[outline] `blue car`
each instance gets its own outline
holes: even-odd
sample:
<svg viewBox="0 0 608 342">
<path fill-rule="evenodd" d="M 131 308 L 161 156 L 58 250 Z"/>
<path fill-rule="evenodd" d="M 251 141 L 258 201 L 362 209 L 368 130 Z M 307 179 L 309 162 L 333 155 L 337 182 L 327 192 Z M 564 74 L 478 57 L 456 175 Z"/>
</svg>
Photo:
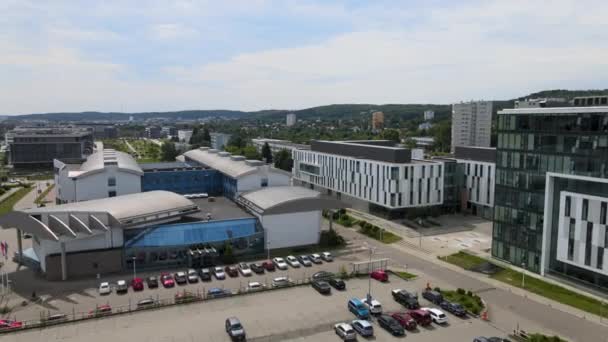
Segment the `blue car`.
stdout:
<svg viewBox="0 0 608 342">
<path fill-rule="evenodd" d="M 353 298 L 349 300 L 348 305 L 348 309 L 360 319 L 365 319 L 369 318 L 370 314 L 370 313 L 366 305 L 360 300 L 356 298 Z"/>
</svg>

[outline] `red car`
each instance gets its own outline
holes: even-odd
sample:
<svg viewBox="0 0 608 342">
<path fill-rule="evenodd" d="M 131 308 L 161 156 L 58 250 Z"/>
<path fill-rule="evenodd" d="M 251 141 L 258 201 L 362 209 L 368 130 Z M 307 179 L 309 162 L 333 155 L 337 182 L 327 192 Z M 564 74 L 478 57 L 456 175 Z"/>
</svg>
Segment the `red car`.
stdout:
<svg viewBox="0 0 608 342">
<path fill-rule="evenodd" d="M 175 286 L 175 282 L 172 275 L 171 275 L 167 273 L 162 273 L 160 279 L 161 277 L 161 282 L 164 287 L 166 288 L 173 287 Z"/>
<path fill-rule="evenodd" d="M 23 326 L 23 322 L 9 320 L 1 319 L 0 322 L 0 330 L 4 330 L 17 329 L 22 327 Z"/>
<path fill-rule="evenodd" d="M 97 307 L 96 309 L 92 310 L 89 312 L 89 316 L 94 317 L 98 317 L 102 316 L 109 315 L 112 313 L 112 309 L 110 305 L 106 304 L 107 305 L 102 305 Z"/>
<path fill-rule="evenodd" d="M 134 278 L 131 283 L 131 285 L 134 291 L 140 291 L 144 289 L 144 283 L 142 278 Z"/>
<path fill-rule="evenodd" d="M 275 271 L 275 266 L 273 262 L 268 260 L 262 263 L 262 267 L 267 271 Z"/>
<path fill-rule="evenodd" d="M 387 282 L 388 280 L 388 273 L 387 273 L 383 270 L 374 270 L 376 271 L 372 271 L 370 275 L 371 277 L 372 278 L 382 282 Z"/>
<path fill-rule="evenodd" d="M 417 324 L 423 326 L 427 326 L 431 324 L 432 322 L 432 317 L 431 317 L 429 312 L 425 310 L 418 309 L 416 310 L 412 310 L 407 313 L 415 320 Z"/>
<path fill-rule="evenodd" d="M 239 272 L 236 266 L 226 266 L 225 269 L 226 274 L 231 277 L 238 277 Z"/>
<path fill-rule="evenodd" d="M 400 323 L 405 329 L 410 330 L 415 330 L 417 326 L 416 322 L 408 313 L 404 312 L 396 312 L 391 314 L 391 318 L 392 317 Z"/>
</svg>

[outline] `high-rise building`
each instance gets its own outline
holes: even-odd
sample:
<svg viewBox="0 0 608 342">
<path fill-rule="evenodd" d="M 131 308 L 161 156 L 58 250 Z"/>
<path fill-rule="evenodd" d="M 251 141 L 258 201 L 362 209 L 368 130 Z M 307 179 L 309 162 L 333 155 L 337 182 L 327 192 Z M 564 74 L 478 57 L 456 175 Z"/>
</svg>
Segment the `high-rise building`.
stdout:
<svg viewBox="0 0 608 342">
<path fill-rule="evenodd" d="M 595 100 L 573 101 L 583 106 L 591 102 L 591 107 L 561 107 L 505 109 L 498 112 L 496 179 L 492 256 L 544 275 L 549 274 L 592 284 L 597 287 L 608 288 L 608 243 L 607 220 L 608 192 L 608 106 L 597 105 Z"/>
<path fill-rule="evenodd" d="M 484 101 L 471 101 L 471 102 L 455 104 L 452 105 L 452 140 L 451 149 L 453 153 L 456 146 L 467 146 L 490 147 L 491 137 L 492 102 Z"/>
<path fill-rule="evenodd" d="M 296 114 L 294 113 L 290 113 L 286 115 L 286 125 L 288 126 L 292 126 L 296 124 Z"/>
<path fill-rule="evenodd" d="M 179 130 L 177 131 L 178 139 L 180 142 L 189 143 L 193 133 L 193 130 Z"/>
<path fill-rule="evenodd" d="M 212 148 L 218 150 L 224 150 L 224 148 L 228 143 L 231 137 L 231 134 L 217 133 L 210 133 L 211 143 L 210 141 L 211 147 Z"/>
<path fill-rule="evenodd" d="M 430 110 L 428 110 L 424 112 L 423 116 L 425 121 L 429 121 L 434 119 L 434 111 Z"/>
<path fill-rule="evenodd" d="M 372 113 L 372 130 L 376 131 L 380 130 L 384 128 L 384 113 L 379 111 L 377 111 Z"/>
</svg>

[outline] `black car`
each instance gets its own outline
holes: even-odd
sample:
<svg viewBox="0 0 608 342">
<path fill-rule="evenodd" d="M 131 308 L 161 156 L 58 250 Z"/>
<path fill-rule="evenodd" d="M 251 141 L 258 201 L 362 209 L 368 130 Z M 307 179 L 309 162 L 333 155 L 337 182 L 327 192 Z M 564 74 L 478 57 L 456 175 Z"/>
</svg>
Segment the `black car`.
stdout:
<svg viewBox="0 0 608 342">
<path fill-rule="evenodd" d="M 335 276 L 333 273 L 325 271 L 321 271 L 313 274 L 312 277 L 313 280 L 318 280 L 322 279 L 327 280 L 334 278 Z"/>
<path fill-rule="evenodd" d="M 401 336 L 405 335 L 405 333 L 404 329 L 399 322 L 392 317 L 388 315 L 382 314 L 377 319 L 379 325 L 390 333 L 395 336 Z"/>
<path fill-rule="evenodd" d="M 443 301 L 440 305 L 441 308 L 457 316 L 461 317 L 465 317 L 466 315 L 466 311 L 462 305 L 458 303 L 455 303 L 447 301 Z"/>
<path fill-rule="evenodd" d="M 148 288 L 157 288 L 159 285 L 158 278 L 155 276 L 151 276 L 146 278 L 146 281 Z"/>
<path fill-rule="evenodd" d="M 264 267 L 259 263 L 252 263 L 249 265 L 252 271 L 257 274 L 263 274 L 265 271 Z"/>
<path fill-rule="evenodd" d="M 182 285 L 187 283 L 187 276 L 185 272 L 183 272 L 179 271 L 181 272 L 176 272 L 174 275 L 175 282 L 178 284 Z"/>
<path fill-rule="evenodd" d="M 333 287 L 338 290 L 345 290 L 346 288 L 345 282 L 341 279 L 337 278 L 331 278 L 333 279 L 329 279 L 328 283 Z"/>
<path fill-rule="evenodd" d="M 199 277 L 200 277 L 202 281 L 212 281 L 211 270 L 207 268 L 203 268 L 199 270 Z"/>
<path fill-rule="evenodd" d="M 422 297 L 434 304 L 439 305 L 443 302 L 443 297 L 441 293 L 437 291 L 430 290 L 426 290 L 422 292 Z"/>
<path fill-rule="evenodd" d="M 419 302 L 416 294 L 407 291 L 402 289 L 396 289 L 391 292 L 394 300 L 409 309 L 412 310 L 420 308 Z"/>
<path fill-rule="evenodd" d="M 331 288 L 327 281 L 321 280 L 315 280 L 311 282 L 312 286 L 312 287 L 322 294 L 330 294 L 331 292 Z"/>
</svg>

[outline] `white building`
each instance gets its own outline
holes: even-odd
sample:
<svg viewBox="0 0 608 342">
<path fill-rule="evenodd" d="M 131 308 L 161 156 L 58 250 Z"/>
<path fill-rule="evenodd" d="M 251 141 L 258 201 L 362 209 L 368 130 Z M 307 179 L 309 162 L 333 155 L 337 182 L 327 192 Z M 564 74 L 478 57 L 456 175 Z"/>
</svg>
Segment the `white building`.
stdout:
<svg viewBox="0 0 608 342">
<path fill-rule="evenodd" d="M 462 210 L 467 210 L 477 215 L 492 219 L 495 193 L 494 190 L 496 179 L 496 148 L 463 147 L 457 146 L 455 150 L 455 158 L 460 168 L 463 178 L 459 180 L 460 188 L 460 197 Z"/>
<path fill-rule="evenodd" d="M 192 130 L 178 130 L 177 134 L 180 142 L 189 143 L 192 136 L 193 132 Z"/>
<path fill-rule="evenodd" d="M 433 126 L 433 124 L 428 122 L 425 122 L 418 125 L 418 127 L 419 130 L 428 130 L 432 128 Z"/>
<path fill-rule="evenodd" d="M 253 146 L 254 145 L 257 151 L 261 153 L 263 147 L 265 143 L 268 143 L 272 153 L 276 153 L 282 150 L 286 150 L 290 152 L 295 149 L 309 149 L 310 147 L 309 145 L 292 143 L 292 142 L 286 140 L 272 139 L 260 138 L 252 139 Z"/>
<path fill-rule="evenodd" d="M 83 164 L 66 164 L 56 159 L 54 161 L 54 166 L 56 194 L 56 203 L 76 202 L 117 196 L 141 192 L 141 178 L 143 171 L 131 155 L 110 149 L 104 149 L 91 154 Z"/>
<path fill-rule="evenodd" d="M 294 113 L 290 113 L 286 115 L 286 124 L 288 127 L 296 124 L 296 114 Z"/>
<path fill-rule="evenodd" d="M 452 145 L 451 143 L 452 152 L 454 152 L 456 146 L 468 146 L 489 147 L 491 140 L 492 102 L 486 101 L 471 101 L 471 102 L 455 104 L 452 105 Z"/>
<path fill-rule="evenodd" d="M 398 209 L 417 208 L 441 205 L 443 201 L 443 162 L 412 160 L 410 150 L 394 146 L 388 141 L 353 141 L 347 142 L 325 141 L 312 141 L 311 150 L 293 150 L 294 165 L 293 172 L 294 179 L 306 186 L 324 189 L 329 196 L 335 194 L 338 199 L 345 199 L 342 195 L 369 204 L 382 207 L 390 211 Z"/>
<path fill-rule="evenodd" d="M 427 110 L 426 112 L 425 110 L 423 116 L 425 121 L 430 121 L 434 119 L 434 111 L 430 110 Z"/>
<path fill-rule="evenodd" d="M 211 141 L 211 146 L 213 149 L 220 150 L 224 150 L 225 147 L 228 143 L 231 137 L 231 135 L 230 134 L 218 133 L 210 133 Z"/>
</svg>

